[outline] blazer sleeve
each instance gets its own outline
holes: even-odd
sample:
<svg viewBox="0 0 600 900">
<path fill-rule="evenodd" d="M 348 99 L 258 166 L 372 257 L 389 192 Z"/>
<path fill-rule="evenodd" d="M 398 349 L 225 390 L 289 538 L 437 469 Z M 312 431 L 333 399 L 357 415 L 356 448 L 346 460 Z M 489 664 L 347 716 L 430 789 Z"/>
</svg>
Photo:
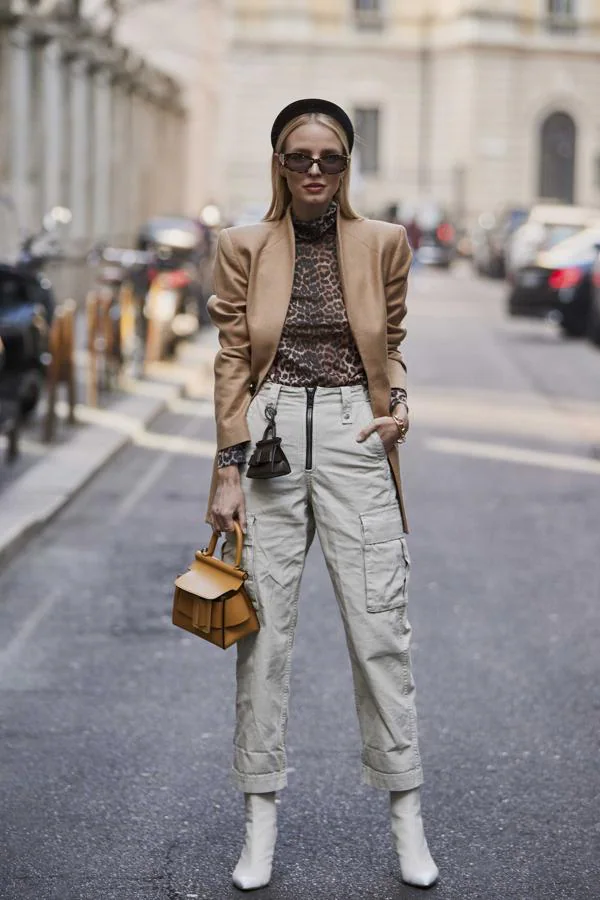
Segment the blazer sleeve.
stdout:
<svg viewBox="0 0 600 900">
<path fill-rule="evenodd" d="M 231 237 L 226 229 L 219 234 L 214 270 L 214 284 L 215 292 L 208 302 L 208 310 L 212 321 L 218 330 L 220 349 L 216 354 L 214 366 L 215 383 L 214 394 L 218 450 L 251 440 L 246 421 L 246 415 L 250 400 L 251 366 L 251 351 L 246 316 L 248 274 L 244 269 L 240 256 L 235 250 Z"/>
<path fill-rule="evenodd" d="M 401 388 L 406 390 L 406 367 L 401 353 L 400 346 L 406 335 L 406 328 L 402 325 L 406 314 L 406 299 L 408 275 L 412 260 L 412 254 L 407 238 L 406 231 L 403 227 L 399 227 L 395 235 L 395 245 L 391 256 L 385 283 L 385 290 L 387 309 L 387 349 L 389 382 L 392 388 Z"/>
</svg>

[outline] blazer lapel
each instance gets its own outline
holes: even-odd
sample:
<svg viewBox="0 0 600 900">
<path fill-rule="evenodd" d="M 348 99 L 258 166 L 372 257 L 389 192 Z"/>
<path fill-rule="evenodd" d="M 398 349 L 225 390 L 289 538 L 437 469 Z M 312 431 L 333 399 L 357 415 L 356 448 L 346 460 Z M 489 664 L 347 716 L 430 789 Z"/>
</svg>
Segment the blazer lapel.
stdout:
<svg viewBox="0 0 600 900">
<path fill-rule="evenodd" d="M 252 317 L 254 323 L 255 339 L 255 346 L 260 347 L 260 359 L 257 360 L 261 382 L 270 369 L 278 348 L 290 301 L 293 283 L 295 260 L 295 242 L 291 214 L 289 209 L 284 218 L 276 223 L 271 234 L 260 255 L 258 262 L 256 280 L 253 289 L 254 299 L 253 306 L 255 311 Z"/>
<path fill-rule="evenodd" d="M 361 225 L 361 220 L 348 220 L 341 217 L 338 211 L 337 242 L 339 272 L 349 325 L 367 373 L 370 372 L 374 347 L 371 336 L 380 326 L 376 310 L 369 310 L 369 302 L 374 294 L 374 287 L 372 283 L 372 255 L 370 249 L 357 234 Z"/>
</svg>

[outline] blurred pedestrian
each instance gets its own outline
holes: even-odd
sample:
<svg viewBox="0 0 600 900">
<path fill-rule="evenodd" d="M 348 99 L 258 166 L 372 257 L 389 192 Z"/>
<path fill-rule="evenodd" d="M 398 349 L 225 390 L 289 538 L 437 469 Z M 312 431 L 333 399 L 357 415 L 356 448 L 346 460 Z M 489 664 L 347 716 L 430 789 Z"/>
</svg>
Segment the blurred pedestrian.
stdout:
<svg viewBox="0 0 600 900">
<path fill-rule="evenodd" d="M 410 246 L 413 251 L 417 251 L 420 245 L 422 234 L 421 229 L 415 217 L 413 217 L 406 226 L 407 237 Z"/>
<path fill-rule="evenodd" d="M 362 777 L 367 784 L 390 792 L 391 820 L 404 881 L 428 887 L 439 877 L 423 833 L 419 789 L 423 779 L 417 739 L 414 684 L 409 653 L 411 629 L 406 613 L 409 563 L 397 444 L 403 442 L 409 426 L 405 368 L 399 348 L 404 336 L 405 298 L 411 255 L 404 227 L 360 218 L 349 202 L 350 156 L 354 141 L 353 124 L 341 108 L 325 100 L 301 100 L 286 106 L 272 125 L 272 202 L 264 222 L 221 232 L 215 267 L 215 294 L 208 307 L 219 333 L 221 348 L 215 360 L 215 399 L 218 451 L 207 519 L 216 530 L 232 533 L 236 518 L 245 532 L 244 565 L 249 574 L 247 585 L 258 613 L 262 630 L 238 643 L 236 723 L 233 774 L 236 786 L 245 793 L 246 838 L 233 878 L 235 886 L 247 890 L 269 883 L 277 830 L 275 796 L 287 783 L 285 744 L 291 658 L 300 581 L 308 549 L 317 531 L 346 631 L 362 742 Z M 275 425 L 289 467 L 281 466 L 281 477 L 266 478 L 256 453 L 247 458 L 270 422 Z M 228 535 L 226 552 L 231 559 L 235 539 Z"/>
</svg>

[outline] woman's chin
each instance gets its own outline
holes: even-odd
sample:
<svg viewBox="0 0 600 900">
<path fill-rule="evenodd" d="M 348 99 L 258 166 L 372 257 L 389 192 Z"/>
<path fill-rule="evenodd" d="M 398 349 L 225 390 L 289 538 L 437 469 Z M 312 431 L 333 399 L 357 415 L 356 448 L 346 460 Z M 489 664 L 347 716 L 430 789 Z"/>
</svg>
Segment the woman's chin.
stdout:
<svg viewBox="0 0 600 900">
<path fill-rule="evenodd" d="M 329 205 L 330 199 L 325 192 L 303 192 L 301 198 L 302 202 L 311 205 L 316 206 Z"/>
</svg>

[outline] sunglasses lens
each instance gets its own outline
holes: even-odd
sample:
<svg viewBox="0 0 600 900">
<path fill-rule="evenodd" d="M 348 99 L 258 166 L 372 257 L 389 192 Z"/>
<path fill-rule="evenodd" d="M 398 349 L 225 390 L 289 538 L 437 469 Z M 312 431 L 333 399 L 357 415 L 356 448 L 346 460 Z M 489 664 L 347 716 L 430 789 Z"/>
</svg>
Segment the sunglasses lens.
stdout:
<svg viewBox="0 0 600 900">
<path fill-rule="evenodd" d="M 340 154 L 329 154 L 319 159 L 318 163 L 318 167 L 323 174 L 339 174 L 347 168 L 347 157 Z M 291 171 L 305 174 L 312 168 L 313 162 L 311 157 L 302 153 L 289 153 L 285 155 L 285 165 Z"/>
<path fill-rule="evenodd" d="M 322 172 L 326 174 L 338 174 L 345 170 L 347 163 L 346 156 L 335 154 L 337 155 L 330 155 L 322 157 L 319 165 Z"/>
<path fill-rule="evenodd" d="M 312 165 L 312 161 L 310 157 L 300 153 L 290 153 L 285 155 L 285 163 L 287 168 L 291 171 L 299 173 L 304 173 L 308 172 Z"/>
</svg>

